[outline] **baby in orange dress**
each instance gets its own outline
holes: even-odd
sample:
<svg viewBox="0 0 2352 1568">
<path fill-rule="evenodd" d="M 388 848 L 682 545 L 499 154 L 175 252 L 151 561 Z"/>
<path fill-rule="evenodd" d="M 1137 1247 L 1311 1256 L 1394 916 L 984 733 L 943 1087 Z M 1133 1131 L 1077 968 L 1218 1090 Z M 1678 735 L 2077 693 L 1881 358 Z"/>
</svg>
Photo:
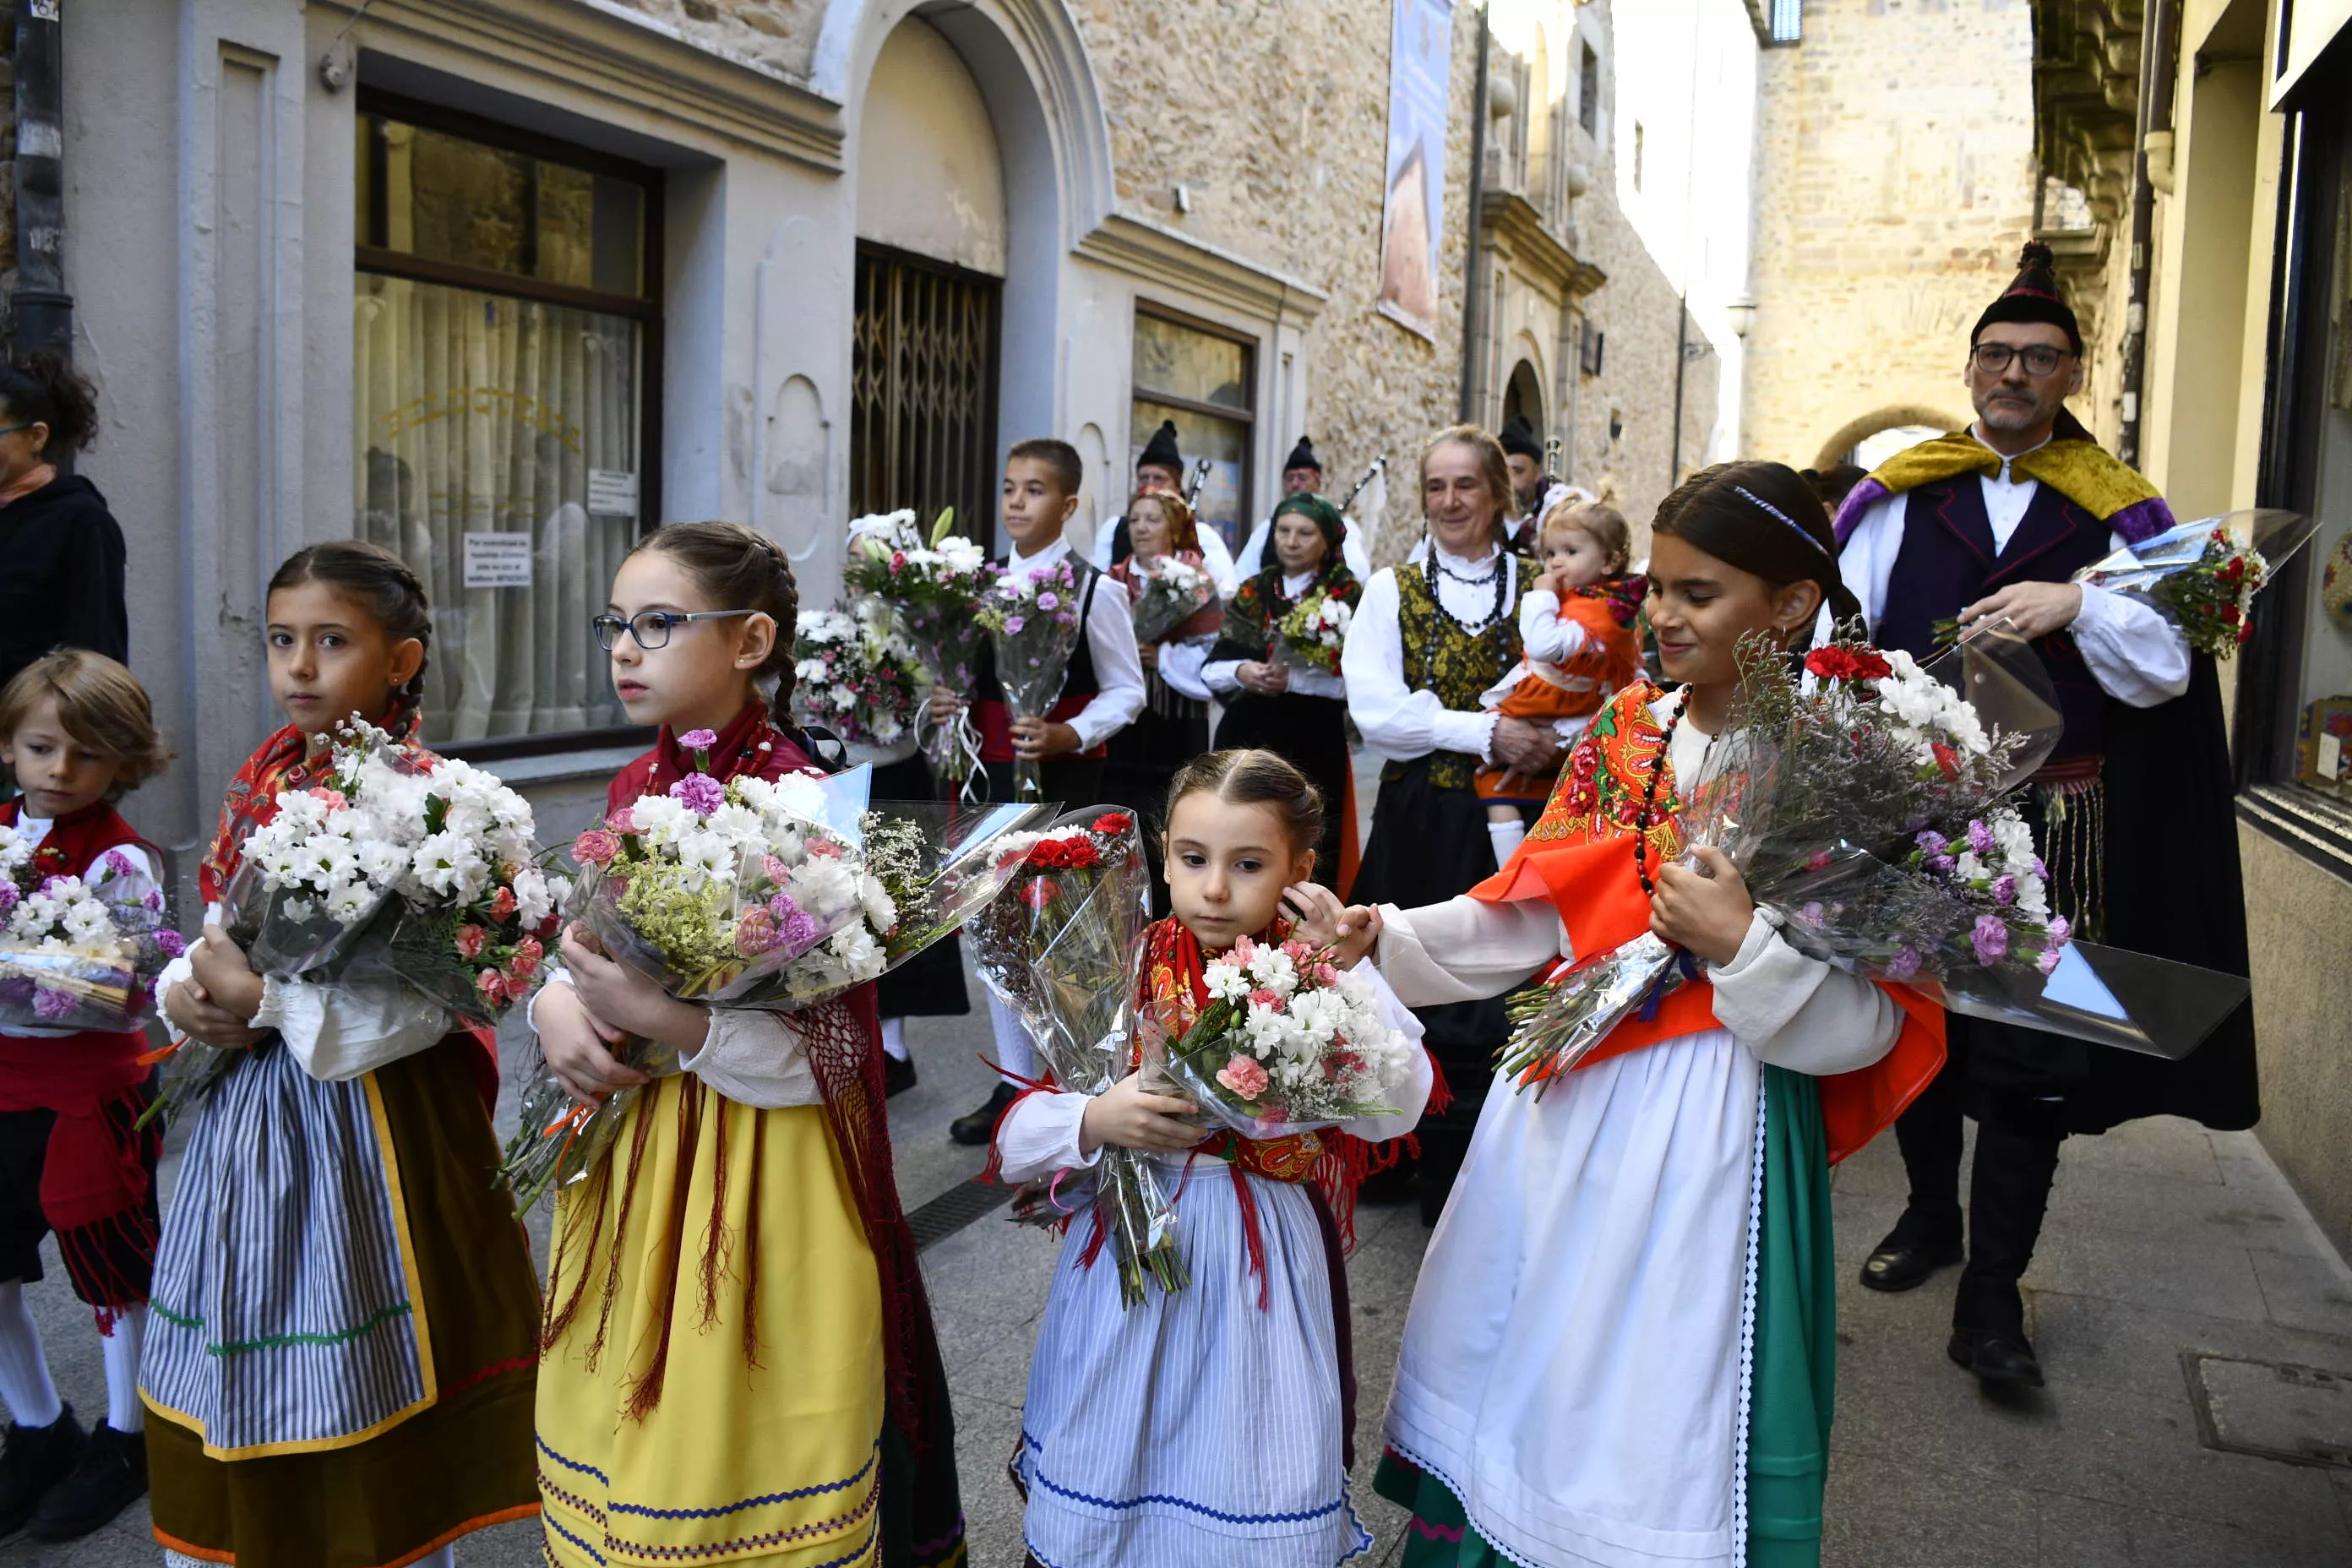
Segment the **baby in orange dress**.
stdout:
<svg viewBox="0 0 2352 1568">
<path fill-rule="evenodd" d="M 1488 711 L 1557 728 L 1569 740 L 1641 671 L 1638 619 L 1645 579 L 1625 574 L 1630 556 L 1630 531 L 1621 512 L 1596 502 L 1563 500 L 1543 518 L 1539 538 L 1546 572 L 1522 601 L 1519 621 L 1524 658 L 1509 675 L 1481 697 Z M 1529 775 L 1498 766 L 1480 771 L 1475 784 L 1486 803 L 1499 866 L 1524 834 L 1524 807 L 1541 807 L 1557 774 Z"/>
</svg>

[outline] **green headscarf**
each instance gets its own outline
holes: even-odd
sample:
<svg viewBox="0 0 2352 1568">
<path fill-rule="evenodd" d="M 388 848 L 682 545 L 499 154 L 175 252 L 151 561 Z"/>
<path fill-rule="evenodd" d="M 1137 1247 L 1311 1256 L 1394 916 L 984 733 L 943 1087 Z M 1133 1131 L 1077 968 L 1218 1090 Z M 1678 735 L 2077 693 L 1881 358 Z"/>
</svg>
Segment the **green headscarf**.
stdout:
<svg viewBox="0 0 2352 1568">
<path fill-rule="evenodd" d="M 1327 560 L 1336 557 L 1340 549 L 1346 524 L 1341 513 L 1328 499 L 1312 492 L 1301 492 L 1286 498 L 1274 508 L 1272 521 L 1277 521 L 1286 514 L 1304 515 L 1314 522 L 1324 537 L 1327 546 Z"/>
</svg>

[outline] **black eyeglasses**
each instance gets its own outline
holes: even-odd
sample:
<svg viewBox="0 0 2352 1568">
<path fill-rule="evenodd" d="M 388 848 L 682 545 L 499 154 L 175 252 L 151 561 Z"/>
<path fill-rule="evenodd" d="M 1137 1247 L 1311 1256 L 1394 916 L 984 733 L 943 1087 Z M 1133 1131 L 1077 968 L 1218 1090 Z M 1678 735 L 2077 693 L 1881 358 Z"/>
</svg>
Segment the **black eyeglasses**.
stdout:
<svg viewBox="0 0 2352 1568">
<path fill-rule="evenodd" d="M 762 613 L 755 610 L 738 609 L 724 611 L 682 613 L 649 610 L 626 619 L 608 613 L 593 617 L 591 624 L 598 644 L 606 653 L 613 650 L 625 629 L 642 649 L 654 650 L 667 646 L 673 627 L 699 621 L 740 617 Z"/>
<path fill-rule="evenodd" d="M 2039 378 L 2053 374 L 2072 352 L 2049 345 L 2032 345 L 2021 348 L 2001 342 L 1980 342 L 1972 348 L 1972 359 L 1977 368 L 1985 374 L 1997 375 L 2006 373 L 2014 359 L 2021 359 L 2028 375 Z"/>
</svg>

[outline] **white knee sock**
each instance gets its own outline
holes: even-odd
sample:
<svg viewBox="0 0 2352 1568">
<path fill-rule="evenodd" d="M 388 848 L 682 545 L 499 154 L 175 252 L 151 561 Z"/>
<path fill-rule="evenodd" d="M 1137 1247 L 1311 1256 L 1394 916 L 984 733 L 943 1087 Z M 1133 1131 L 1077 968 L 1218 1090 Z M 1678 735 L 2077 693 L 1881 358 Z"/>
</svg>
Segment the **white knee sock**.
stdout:
<svg viewBox="0 0 2352 1568">
<path fill-rule="evenodd" d="M 903 1018 L 885 1017 L 880 1020 L 880 1032 L 882 1047 L 887 1056 L 894 1059 L 903 1061 L 910 1059 L 910 1054 L 904 1038 Z"/>
<path fill-rule="evenodd" d="M 454 1568 L 454 1543 L 446 1545 L 418 1560 L 413 1564 L 413 1568 Z"/>
<path fill-rule="evenodd" d="M 1526 824 L 1520 820 L 1515 819 L 1509 822 L 1489 822 L 1488 830 L 1493 845 L 1497 869 L 1505 863 L 1523 840 L 1526 835 Z"/>
<path fill-rule="evenodd" d="M 63 1406 L 50 1376 L 39 1331 L 29 1307 L 23 1298 L 22 1281 L 0 1282 L 0 1400 L 16 1424 L 34 1428 L 53 1426 L 63 1413 Z"/>
<path fill-rule="evenodd" d="M 997 1065 L 1007 1074 L 1033 1079 L 1039 1077 L 1034 1042 L 1017 1016 L 992 991 L 989 1001 Z"/>
<path fill-rule="evenodd" d="M 148 1312 L 143 1305 L 117 1310 L 112 1333 L 100 1339 L 108 1397 L 107 1425 L 119 1433 L 132 1434 L 143 1431 L 143 1405 L 139 1393 L 140 1366 Z"/>
</svg>

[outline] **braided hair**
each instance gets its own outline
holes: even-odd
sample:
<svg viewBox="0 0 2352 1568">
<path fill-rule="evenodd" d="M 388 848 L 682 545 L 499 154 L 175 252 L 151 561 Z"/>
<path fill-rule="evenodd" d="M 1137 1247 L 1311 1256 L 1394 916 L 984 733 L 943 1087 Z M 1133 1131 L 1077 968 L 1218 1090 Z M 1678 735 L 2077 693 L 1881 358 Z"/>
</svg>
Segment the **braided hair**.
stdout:
<svg viewBox="0 0 2352 1568">
<path fill-rule="evenodd" d="M 432 635 L 428 598 L 418 576 L 400 557 L 380 545 L 354 539 L 310 544 L 289 557 L 269 579 L 268 594 L 310 583 L 322 584 L 364 607 L 393 644 L 415 638 L 423 651 L 414 676 L 394 693 L 397 706 L 412 709 L 422 702 Z"/>
<path fill-rule="evenodd" d="M 712 521 L 667 524 L 645 535 L 629 553 L 653 551 L 671 557 L 716 606 L 753 610 L 769 616 L 777 628 L 769 656 L 753 674 L 755 682 L 772 685 L 768 700 L 770 721 L 780 729 L 797 733 L 790 716 L 795 673 L 794 644 L 798 615 L 798 587 L 788 559 L 779 543 L 742 523 Z"/>
</svg>

